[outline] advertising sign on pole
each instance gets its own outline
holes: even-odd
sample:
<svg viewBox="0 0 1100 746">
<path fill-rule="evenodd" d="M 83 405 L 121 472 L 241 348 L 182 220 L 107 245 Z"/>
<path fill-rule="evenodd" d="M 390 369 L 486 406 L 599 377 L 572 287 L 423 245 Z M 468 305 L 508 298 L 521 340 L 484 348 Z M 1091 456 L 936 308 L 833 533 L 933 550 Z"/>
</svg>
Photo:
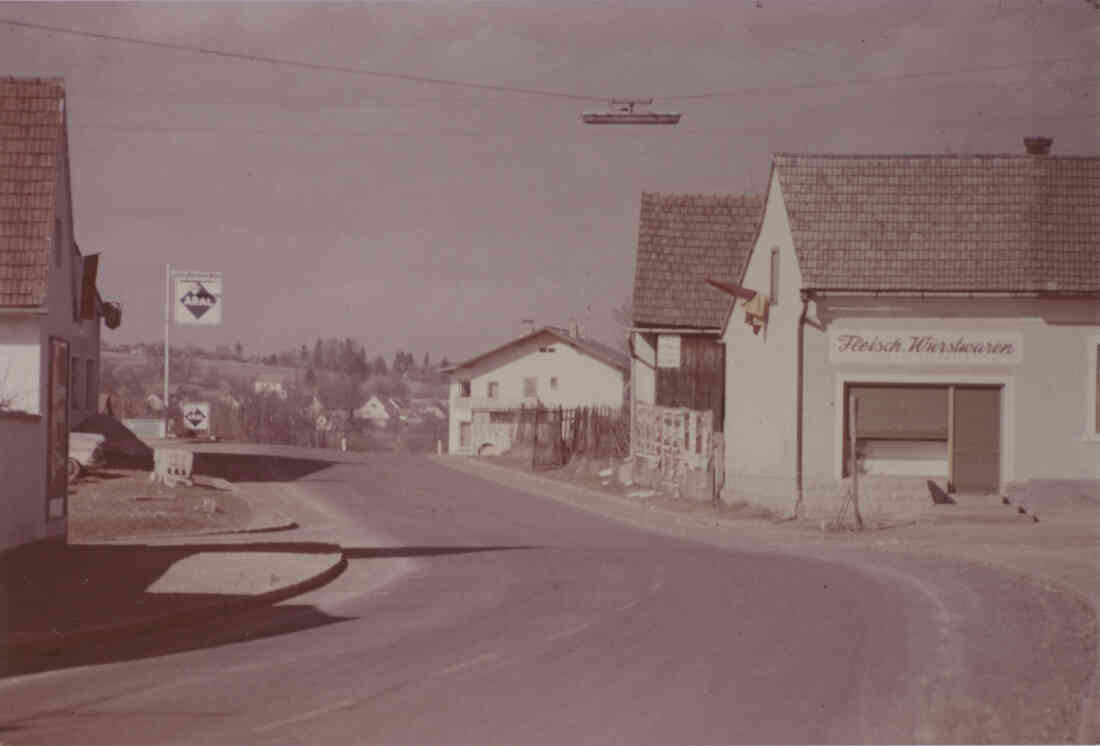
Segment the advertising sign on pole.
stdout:
<svg viewBox="0 0 1100 746">
<path fill-rule="evenodd" d="M 181 408 L 183 420 L 190 429 L 198 431 L 208 431 L 210 418 L 210 406 L 209 402 L 191 402 L 182 402 Z"/>
<path fill-rule="evenodd" d="M 193 272 L 173 271 L 172 298 L 175 322 L 181 324 L 206 325 L 220 325 L 222 320 L 222 274 L 209 272 Z"/>
<path fill-rule="evenodd" d="M 657 354 L 657 368 L 679 368 L 681 365 L 681 339 L 679 335 L 670 335 L 662 334 L 658 336 Z"/>
</svg>

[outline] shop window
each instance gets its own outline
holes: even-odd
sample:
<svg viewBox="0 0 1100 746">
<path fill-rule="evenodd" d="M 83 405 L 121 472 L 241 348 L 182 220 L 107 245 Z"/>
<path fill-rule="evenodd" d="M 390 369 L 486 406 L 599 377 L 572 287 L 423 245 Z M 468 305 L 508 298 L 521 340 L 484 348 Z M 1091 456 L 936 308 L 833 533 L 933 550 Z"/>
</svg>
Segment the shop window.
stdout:
<svg viewBox="0 0 1100 746">
<path fill-rule="evenodd" d="M 946 478 L 948 466 L 948 386 L 857 385 L 848 387 L 844 415 L 844 454 L 843 475 L 850 476 L 850 426 L 851 399 L 855 399 L 857 410 L 855 432 L 861 472 Z"/>
<path fill-rule="evenodd" d="M 460 383 L 460 397 L 467 398 L 471 396 L 471 382 L 468 380 L 461 380 Z"/>
<path fill-rule="evenodd" d="M 533 377 L 528 377 L 523 379 L 523 397 L 533 397 L 537 395 L 537 379 Z"/>
<path fill-rule="evenodd" d="M 490 381 L 487 386 L 487 395 L 489 399 L 497 399 L 499 395 L 499 383 L 496 381 Z"/>
</svg>

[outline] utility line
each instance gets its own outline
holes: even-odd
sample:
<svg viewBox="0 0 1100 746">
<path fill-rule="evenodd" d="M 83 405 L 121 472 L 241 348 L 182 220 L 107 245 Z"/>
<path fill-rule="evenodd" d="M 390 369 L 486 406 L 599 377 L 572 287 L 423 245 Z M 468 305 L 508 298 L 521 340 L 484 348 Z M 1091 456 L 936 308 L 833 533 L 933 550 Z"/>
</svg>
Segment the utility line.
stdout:
<svg viewBox="0 0 1100 746">
<path fill-rule="evenodd" d="M 218 49 L 20 21 L 11 19 L 0 19 L 0 24 L 15 27 L 177 51 L 215 56 L 220 58 L 270 64 L 326 72 L 334 72 L 450 87 L 590 102 L 605 102 L 613 97 L 476 82 L 373 70 L 362 68 L 227 51 Z M 745 87 L 683 95 L 655 96 L 658 100 L 667 102 L 700 100 L 758 94 L 856 86 L 870 86 L 890 82 L 993 72 L 1000 72 L 1043 64 L 1063 62 L 1088 62 L 1080 57 L 1065 57 L 1036 58 L 1005 64 L 918 72 L 787 85 Z M 800 51 L 787 48 L 786 51 Z"/>
<path fill-rule="evenodd" d="M 778 86 L 750 87 L 707 92 L 687 95 L 661 97 L 661 101 L 678 101 L 701 100 L 739 95 L 779 92 L 786 92 L 809 89 L 818 89 L 865 85 L 944 76 L 1005 71 L 1033 65 L 1062 62 L 1087 62 L 1079 57 L 1056 57 L 1027 60 L 1022 62 L 999 65 L 981 66 L 951 70 L 929 71 L 906 73 L 887 76 L 875 76 L 835 81 L 823 81 L 801 84 Z"/>
<path fill-rule="evenodd" d="M 95 39 L 118 42 L 164 49 L 216 56 L 221 58 L 295 67 L 318 71 L 343 73 L 434 85 L 582 101 L 605 101 L 609 98 L 562 92 L 494 84 L 490 84 L 380 71 L 348 66 L 309 62 L 300 60 L 226 51 L 212 48 L 187 45 L 105 33 L 80 30 L 0 18 L 0 24 L 17 27 Z"/>
</svg>

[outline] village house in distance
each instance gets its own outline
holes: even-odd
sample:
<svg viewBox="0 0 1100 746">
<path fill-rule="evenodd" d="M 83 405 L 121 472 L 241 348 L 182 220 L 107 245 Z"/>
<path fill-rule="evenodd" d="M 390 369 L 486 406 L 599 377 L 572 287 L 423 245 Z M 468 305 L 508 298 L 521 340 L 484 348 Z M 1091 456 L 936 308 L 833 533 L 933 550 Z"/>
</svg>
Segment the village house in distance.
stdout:
<svg viewBox="0 0 1100 746">
<path fill-rule="evenodd" d="M 101 317 L 114 329 L 122 321 L 119 305 L 103 302 L 96 288 L 98 255 L 82 256 L 74 237 L 65 90 L 62 80 L 0 78 L 0 193 L 0 442 L 5 452 L 0 461 L 0 551 L 36 539 L 65 535 L 68 491 L 67 468 L 69 431 L 98 408 Z"/>
<path fill-rule="evenodd" d="M 618 408 L 624 405 L 625 379 L 629 364 L 623 353 L 585 336 L 575 321 L 568 330 L 551 326 L 532 330 L 509 342 L 447 369 L 450 376 L 449 421 L 449 452 L 453 454 L 483 454 L 504 452 L 510 444 L 512 413 L 522 407 L 558 407 L 605 406 Z"/>
<path fill-rule="evenodd" d="M 968 494 L 1024 491 L 1042 479 L 1100 479 L 1100 369 L 1100 157 L 1052 157 L 1050 138 L 1025 138 L 1026 152 L 1006 155 L 865 156 L 776 154 L 773 161 L 762 223 L 737 286 L 766 297 L 763 315 L 747 315 L 742 301 L 730 310 L 721 335 L 726 347 L 725 500 L 752 499 L 788 513 L 798 503 L 806 514 L 835 514 L 845 497 L 851 468 L 849 417 L 854 408 L 861 495 L 871 506 L 929 500 L 928 479 L 965 501 Z"/>
</svg>

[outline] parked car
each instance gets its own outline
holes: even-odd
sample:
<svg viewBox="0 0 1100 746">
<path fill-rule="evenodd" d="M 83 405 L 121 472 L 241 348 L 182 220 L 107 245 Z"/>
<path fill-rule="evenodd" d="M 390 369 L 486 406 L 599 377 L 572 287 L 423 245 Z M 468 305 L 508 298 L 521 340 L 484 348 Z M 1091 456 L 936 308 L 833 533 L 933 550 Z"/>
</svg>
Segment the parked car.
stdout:
<svg viewBox="0 0 1100 746">
<path fill-rule="evenodd" d="M 68 477 L 71 482 L 90 469 L 100 468 L 105 465 L 105 453 L 104 448 L 105 436 L 93 433 L 70 432 L 69 439 L 69 456 L 67 464 Z"/>
<path fill-rule="evenodd" d="M 154 452 L 151 448 L 120 422 L 107 414 L 96 414 L 88 417 L 72 430 L 78 432 L 98 435 L 105 438 L 103 449 L 107 467 L 114 468 L 136 469 L 150 471 L 154 468 Z"/>
</svg>

